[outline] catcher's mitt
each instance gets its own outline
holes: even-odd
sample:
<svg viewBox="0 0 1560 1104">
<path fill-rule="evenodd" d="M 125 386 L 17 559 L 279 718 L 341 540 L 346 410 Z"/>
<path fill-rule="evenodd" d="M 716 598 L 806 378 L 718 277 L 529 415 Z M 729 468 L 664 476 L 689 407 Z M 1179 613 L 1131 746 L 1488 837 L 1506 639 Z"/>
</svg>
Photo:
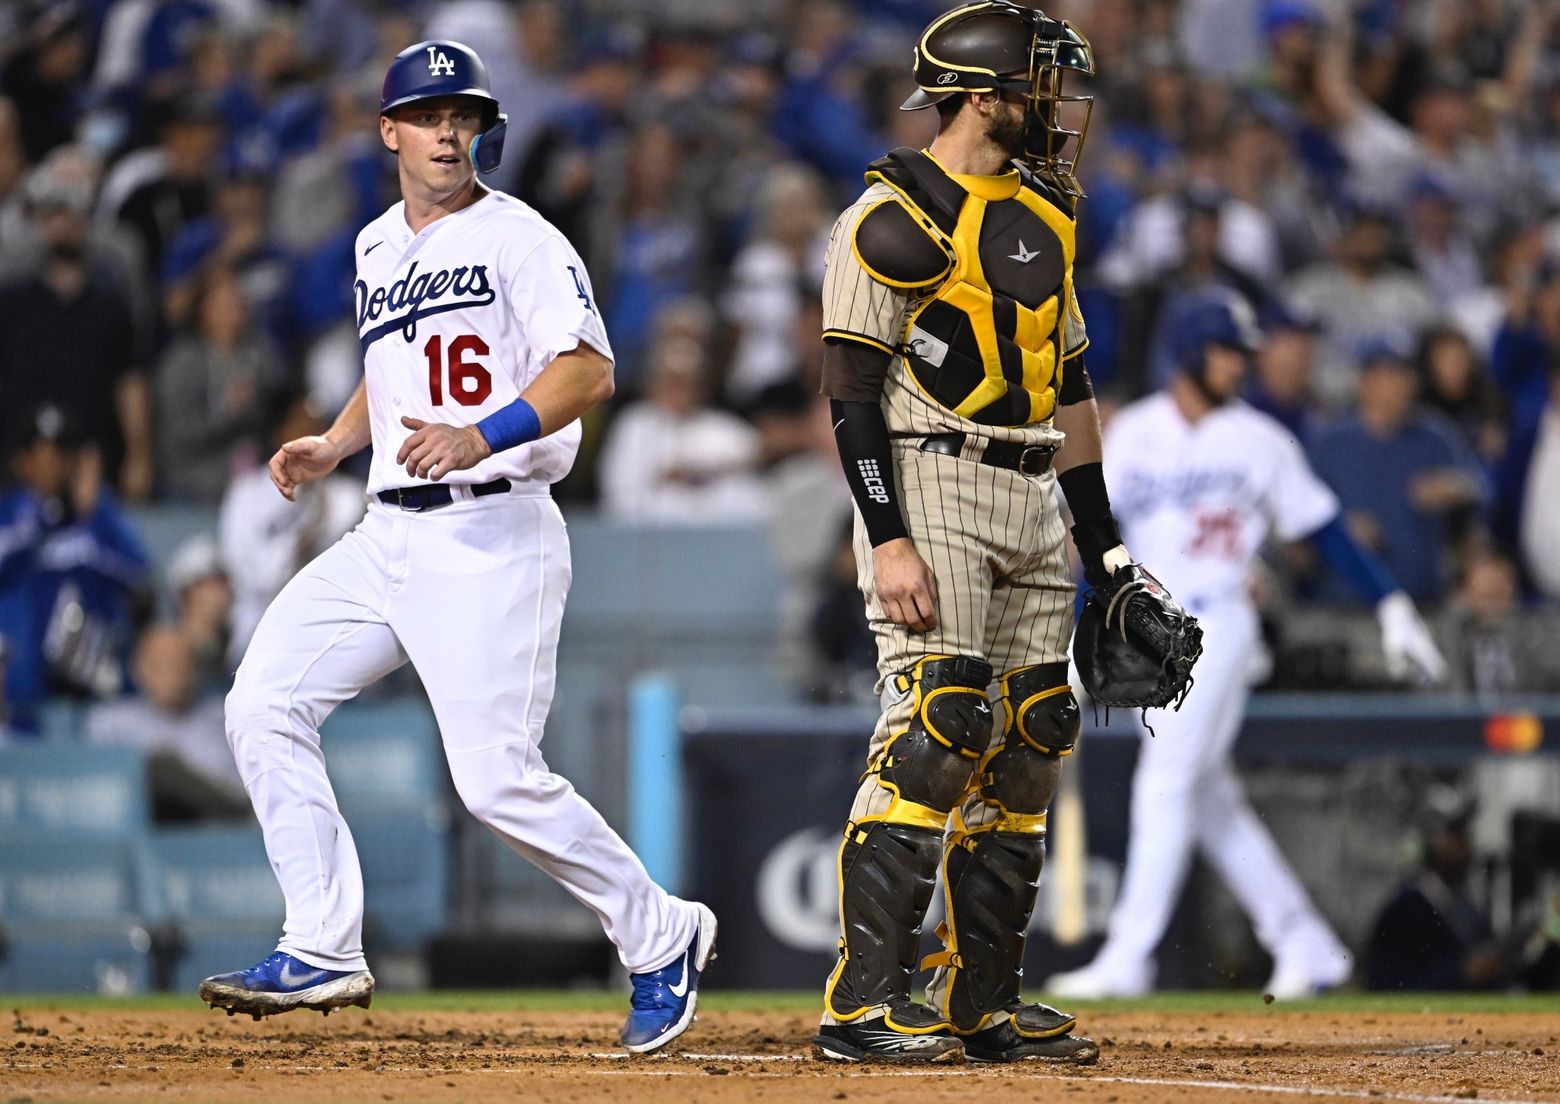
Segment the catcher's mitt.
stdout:
<svg viewBox="0 0 1560 1104">
<path fill-rule="evenodd" d="M 1085 689 L 1097 703 L 1110 707 L 1144 708 L 1174 705 L 1178 710 L 1192 684 L 1191 669 L 1202 651 L 1202 631 L 1196 619 L 1175 602 L 1163 585 L 1139 564 L 1133 563 L 1115 570 L 1089 597 L 1078 623 L 1073 640 L 1073 656 Z"/>
</svg>

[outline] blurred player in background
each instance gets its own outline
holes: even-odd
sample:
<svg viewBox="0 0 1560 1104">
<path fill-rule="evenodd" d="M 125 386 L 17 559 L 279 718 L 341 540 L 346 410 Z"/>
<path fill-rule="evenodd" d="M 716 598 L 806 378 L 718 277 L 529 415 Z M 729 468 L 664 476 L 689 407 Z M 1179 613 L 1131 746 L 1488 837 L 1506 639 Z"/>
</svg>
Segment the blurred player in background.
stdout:
<svg viewBox="0 0 1560 1104">
<path fill-rule="evenodd" d="M 505 124 L 478 55 L 455 41 L 428 41 L 409 47 L 392 62 L 383 85 L 379 136 L 397 160 L 402 198 L 357 237 L 357 318 L 365 378 L 328 431 L 286 442 L 270 461 L 270 477 L 287 500 L 370 443 L 369 514 L 357 528 L 310 563 L 282 590 L 260 621 L 227 699 L 227 732 L 288 906 L 278 950 L 250 969 L 207 978 L 199 993 L 210 1005 L 259 1017 L 302 1007 L 324 1010 L 370 1003 L 374 985 L 362 949 L 363 885 L 355 849 L 326 775 L 318 728 L 336 706 L 411 659 L 437 716 L 454 785 L 472 814 L 596 913 L 634 982 L 631 1010 L 619 1040 L 632 1053 L 655 1050 L 685 1032 L 695 1014 L 699 973 L 713 955 L 716 919 L 707 907 L 668 896 L 603 818 L 543 762 L 538 746 L 554 691 L 557 641 L 571 572 L 566 532 L 548 488 L 569 470 L 580 441 L 579 416 L 613 393 L 611 350 L 584 265 L 564 237 L 528 206 L 477 181 L 500 160 Z"/>
<path fill-rule="evenodd" d="M 1206 627 L 1205 650 L 1196 670 L 1196 691 L 1179 712 L 1157 711 L 1151 719 L 1155 737 L 1143 740 L 1133 785 L 1130 840 L 1122 886 L 1103 947 L 1089 966 L 1050 978 L 1046 991 L 1074 998 L 1138 995 L 1154 988 L 1154 954 L 1176 906 L 1194 850 L 1206 856 L 1253 920 L 1258 939 L 1275 961 L 1266 992 L 1288 998 L 1310 995 L 1348 980 L 1354 961 L 1314 906 L 1243 793 L 1232 759 L 1260 649 L 1258 620 L 1249 587 L 1253 562 L 1269 532 L 1284 540 L 1311 539 L 1325 558 L 1375 603 L 1389 670 L 1398 678 L 1441 679 L 1446 666 L 1412 602 L 1377 559 L 1362 550 L 1345 529 L 1335 494 L 1312 473 L 1298 444 L 1279 423 L 1239 399 L 1250 358 L 1261 340 L 1249 304 L 1233 294 L 1215 295 L 1186 315 L 1176 346 L 1177 373 L 1164 391 L 1126 406 L 1111 420 L 1104 437 L 1107 473 L 1126 540 L 1161 568 L 1164 580 Z"/>
</svg>

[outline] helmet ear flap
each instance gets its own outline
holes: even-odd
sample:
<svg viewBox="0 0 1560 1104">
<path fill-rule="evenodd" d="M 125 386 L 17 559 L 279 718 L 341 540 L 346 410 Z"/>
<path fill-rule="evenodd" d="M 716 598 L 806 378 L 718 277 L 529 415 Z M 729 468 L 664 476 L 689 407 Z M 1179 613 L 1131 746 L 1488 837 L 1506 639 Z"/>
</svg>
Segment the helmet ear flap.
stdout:
<svg viewBox="0 0 1560 1104">
<path fill-rule="evenodd" d="M 481 174 L 489 174 L 496 170 L 500 163 L 507 129 L 507 114 L 500 113 L 493 124 L 473 139 L 469 151 L 472 163 Z"/>
</svg>

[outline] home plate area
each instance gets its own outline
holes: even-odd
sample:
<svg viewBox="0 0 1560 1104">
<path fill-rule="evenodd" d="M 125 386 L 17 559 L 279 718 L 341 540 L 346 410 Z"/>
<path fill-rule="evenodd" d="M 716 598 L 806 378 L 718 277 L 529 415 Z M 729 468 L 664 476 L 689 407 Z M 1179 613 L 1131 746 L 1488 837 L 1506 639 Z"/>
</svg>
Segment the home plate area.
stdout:
<svg viewBox="0 0 1560 1104">
<path fill-rule="evenodd" d="M 674 1054 L 629 1058 L 611 1047 L 622 1016 L 590 999 L 589 1010 L 496 1008 L 501 998 L 483 993 L 479 1011 L 417 1008 L 418 997 L 380 998 L 368 1012 L 352 1009 L 327 1019 L 299 1012 L 256 1023 L 162 1000 L 152 1007 L 41 1001 L 18 1008 L 0 1062 L 0 1101 L 90 1100 L 421 1101 L 605 1100 L 660 1101 L 894 1101 L 969 1101 L 972 1078 L 996 1089 L 1103 1104 L 1197 1101 L 1355 1100 L 1454 1102 L 1468 1099 L 1560 1103 L 1560 1018 L 1551 1005 L 1513 1003 L 1510 1011 L 1457 1012 L 1451 998 L 1390 1011 L 1356 1011 L 1347 1004 L 1263 1005 L 1254 997 L 1211 1009 L 1206 1002 L 1087 1008 L 1080 1023 L 1101 1045 L 1101 1062 L 1092 1067 L 962 1065 L 934 1068 L 826 1063 L 813 1057 L 808 1043 L 816 1020 L 812 1012 L 754 1010 L 754 998 L 712 1003 Z"/>
</svg>

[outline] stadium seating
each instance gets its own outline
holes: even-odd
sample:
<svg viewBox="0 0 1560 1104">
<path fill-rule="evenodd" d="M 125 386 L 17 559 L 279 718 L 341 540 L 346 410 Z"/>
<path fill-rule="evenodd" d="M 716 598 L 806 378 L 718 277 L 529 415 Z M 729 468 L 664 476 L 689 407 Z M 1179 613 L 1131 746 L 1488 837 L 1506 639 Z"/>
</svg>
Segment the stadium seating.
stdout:
<svg viewBox="0 0 1560 1104">
<path fill-rule="evenodd" d="M 340 803 L 404 802 L 437 802 L 445 791 L 448 772 L 443 760 L 436 723 L 425 701 L 415 698 L 367 703 L 351 701 L 338 708 L 321 727 L 321 740 L 332 785 Z"/>
<path fill-rule="evenodd" d="M 177 927 L 181 949 L 171 981 L 176 991 L 191 991 L 203 977 L 249 965 L 273 949 L 284 918 L 284 901 L 270 866 L 258 827 L 247 825 L 242 827 L 208 826 L 162 830 L 151 835 L 150 855 L 160 880 L 159 912 Z"/>
<path fill-rule="evenodd" d="M 0 960 L 0 989 L 28 992 L 65 991 L 117 994 L 145 990 L 150 986 L 152 937 L 142 918 L 156 911 L 156 889 L 138 840 L 107 833 L 8 829 L 0 834 L 0 923 L 4 930 L 5 954 Z"/>
<path fill-rule="evenodd" d="M 148 801 L 144 758 L 140 750 L 124 747 L 93 747 L 37 743 L 0 744 L 0 840 L 20 831 L 70 831 L 122 836 L 134 833 L 148 822 Z"/>
<path fill-rule="evenodd" d="M 370 950 L 415 951 L 446 926 L 450 893 L 450 849 L 448 813 L 443 805 L 426 801 L 342 801 L 342 810 L 357 846 L 365 887 L 365 946 Z"/>
</svg>

